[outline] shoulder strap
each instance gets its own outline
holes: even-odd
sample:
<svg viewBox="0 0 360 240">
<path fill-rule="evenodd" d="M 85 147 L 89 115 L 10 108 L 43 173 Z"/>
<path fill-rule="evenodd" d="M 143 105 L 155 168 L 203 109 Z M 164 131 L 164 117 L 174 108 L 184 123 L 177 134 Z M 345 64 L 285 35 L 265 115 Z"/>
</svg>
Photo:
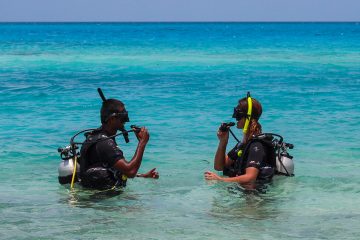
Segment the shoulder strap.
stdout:
<svg viewBox="0 0 360 240">
<path fill-rule="evenodd" d="M 238 170 L 239 174 L 244 174 L 246 161 L 244 160 L 247 158 L 249 151 L 250 145 L 254 142 L 255 142 L 254 140 L 250 140 L 245 146 L 243 151 L 242 152 L 242 153 L 237 160 L 237 166 L 236 166 Z"/>
<path fill-rule="evenodd" d="M 92 147 L 96 144 L 98 140 L 103 138 L 107 138 L 107 136 L 99 132 L 92 132 L 88 134 L 86 134 L 86 139 L 83 144 L 80 153 L 80 158 L 81 156 L 80 163 L 80 172 L 82 173 L 86 171 L 88 167 L 88 159 L 87 161 L 88 156 L 87 156 L 90 149 Z"/>
</svg>

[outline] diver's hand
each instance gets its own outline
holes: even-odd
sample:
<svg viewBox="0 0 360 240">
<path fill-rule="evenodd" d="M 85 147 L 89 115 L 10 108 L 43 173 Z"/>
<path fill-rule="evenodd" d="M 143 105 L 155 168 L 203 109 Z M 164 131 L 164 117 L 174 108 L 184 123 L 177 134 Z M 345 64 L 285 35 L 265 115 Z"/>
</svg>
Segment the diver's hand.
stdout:
<svg viewBox="0 0 360 240">
<path fill-rule="evenodd" d="M 137 177 L 141 177 L 148 178 L 158 179 L 159 178 L 159 174 L 156 170 L 156 168 L 151 169 L 149 172 L 142 174 L 138 174 Z"/>
<path fill-rule="evenodd" d="M 146 144 L 148 143 L 150 136 L 148 130 L 144 127 L 142 127 L 140 131 L 137 134 L 135 131 L 135 134 L 137 138 L 139 141 L 139 143 L 147 145 Z"/>
<path fill-rule="evenodd" d="M 208 180 L 221 180 L 222 178 L 215 173 L 208 171 L 207 170 L 204 174 L 205 179 Z"/>
<path fill-rule="evenodd" d="M 225 132 L 218 130 L 217 135 L 217 136 L 221 143 L 227 144 L 229 137 L 229 131 L 225 131 Z"/>
</svg>

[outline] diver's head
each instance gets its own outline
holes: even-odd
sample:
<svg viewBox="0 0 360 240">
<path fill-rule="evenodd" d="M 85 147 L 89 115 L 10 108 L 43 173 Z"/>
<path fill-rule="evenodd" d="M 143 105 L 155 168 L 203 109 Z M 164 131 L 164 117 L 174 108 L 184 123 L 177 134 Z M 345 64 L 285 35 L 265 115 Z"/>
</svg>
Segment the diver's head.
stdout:
<svg viewBox="0 0 360 240">
<path fill-rule="evenodd" d="M 237 128 L 239 129 L 243 129 L 244 134 L 250 137 L 261 133 L 261 126 L 259 122 L 258 122 L 260 117 L 262 113 L 262 107 L 259 101 L 253 98 L 252 99 L 249 92 L 248 96 L 239 100 L 238 105 L 234 108 L 234 112 L 232 117 L 236 119 L 237 123 Z"/>
<path fill-rule="evenodd" d="M 101 123 L 104 125 L 108 125 L 112 128 L 118 130 L 124 129 L 123 128 L 125 123 L 130 121 L 129 120 L 128 113 L 125 108 L 125 106 L 121 101 L 114 99 L 108 99 L 104 101 L 103 102 L 100 113 L 101 117 Z"/>
</svg>

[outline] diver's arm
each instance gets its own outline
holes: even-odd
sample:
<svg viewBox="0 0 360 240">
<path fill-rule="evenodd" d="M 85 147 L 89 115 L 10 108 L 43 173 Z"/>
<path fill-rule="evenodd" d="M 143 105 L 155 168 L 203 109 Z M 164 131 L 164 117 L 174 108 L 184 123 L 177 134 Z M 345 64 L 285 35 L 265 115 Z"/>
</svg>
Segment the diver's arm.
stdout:
<svg viewBox="0 0 360 240">
<path fill-rule="evenodd" d="M 248 167 L 250 168 L 246 168 L 246 173 L 243 175 L 238 176 L 229 178 L 222 177 L 221 180 L 221 181 L 228 182 L 234 182 L 246 184 L 245 183 L 255 182 L 258 175 L 259 171 L 257 168 L 253 167 Z"/>
<path fill-rule="evenodd" d="M 159 174 L 156 170 L 156 168 L 154 168 L 152 169 L 146 173 L 141 174 L 137 174 L 136 177 L 150 178 L 157 179 L 159 178 Z"/>
<path fill-rule="evenodd" d="M 142 159 L 146 144 L 141 144 L 143 143 L 139 142 L 137 148 L 133 157 L 130 162 L 128 162 L 124 159 L 119 159 L 113 167 L 119 170 L 128 177 L 130 178 L 134 178 L 136 176 L 137 172 L 140 167 L 142 160 Z"/>
<path fill-rule="evenodd" d="M 214 169 L 218 171 L 222 171 L 223 170 L 225 166 L 230 166 L 231 164 L 231 159 L 229 159 L 225 152 L 226 152 L 226 148 L 228 141 L 229 136 L 229 132 L 224 132 L 219 130 L 217 134 L 218 137 L 220 141 L 215 155 L 214 162 Z"/>
<path fill-rule="evenodd" d="M 220 141 L 215 155 L 214 162 L 214 169 L 218 171 L 222 171 L 224 168 L 226 156 L 225 154 L 226 148 L 227 143 L 222 142 Z"/>
<path fill-rule="evenodd" d="M 255 182 L 257 177 L 259 173 L 259 171 L 257 168 L 253 167 L 249 167 L 247 168 L 246 169 L 246 173 L 243 175 L 238 176 L 234 177 L 221 177 L 219 176 L 215 173 L 209 172 L 205 172 L 205 179 L 208 180 L 216 180 L 226 182 L 236 182 L 241 184 L 252 183 L 250 182 Z"/>
<path fill-rule="evenodd" d="M 135 177 L 140 167 L 142 160 L 142 159 L 146 145 L 149 139 L 149 134 L 146 128 L 141 128 L 141 129 L 139 133 L 135 133 L 137 137 L 139 140 L 138 145 L 133 157 L 130 162 L 128 162 L 124 159 L 119 159 L 113 167 L 119 170 L 128 177 L 132 178 Z"/>
</svg>

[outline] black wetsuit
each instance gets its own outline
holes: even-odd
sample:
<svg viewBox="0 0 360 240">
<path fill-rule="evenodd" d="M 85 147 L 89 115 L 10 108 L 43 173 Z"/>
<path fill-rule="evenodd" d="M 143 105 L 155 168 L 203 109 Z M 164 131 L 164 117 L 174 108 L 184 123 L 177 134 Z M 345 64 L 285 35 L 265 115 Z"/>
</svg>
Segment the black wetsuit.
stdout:
<svg viewBox="0 0 360 240">
<path fill-rule="evenodd" d="M 273 176 L 275 172 L 274 158 L 275 156 L 272 148 L 266 144 L 260 141 L 251 141 L 246 147 L 238 143 L 233 149 L 228 152 L 228 157 L 233 160 L 234 160 L 234 164 L 229 168 L 224 169 L 224 175 L 232 177 L 245 174 L 246 168 L 251 167 L 257 168 L 259 171 L 257 178 L 257 180 L 270 180 Z M 242 155 L 237 153 L 242 150 Z"/>
<path fill-rule="evenodd" d="M 103 130 L 99 129 L 88 135 L 81 149 L 81 159 L 80 163 L 81 175 L 81 184 L 86 187 L 94 188 L 99 189 L 107 189 L 119 185 L 125 186 L 126 180 L 122 179 L 122 174 L 117 170 L 112 167 L 117 163 L 117 161 L 124 158 L 123 153 L 118 146 L 114 138 L 105 139 L 110 135 Z"/>
</svg>

